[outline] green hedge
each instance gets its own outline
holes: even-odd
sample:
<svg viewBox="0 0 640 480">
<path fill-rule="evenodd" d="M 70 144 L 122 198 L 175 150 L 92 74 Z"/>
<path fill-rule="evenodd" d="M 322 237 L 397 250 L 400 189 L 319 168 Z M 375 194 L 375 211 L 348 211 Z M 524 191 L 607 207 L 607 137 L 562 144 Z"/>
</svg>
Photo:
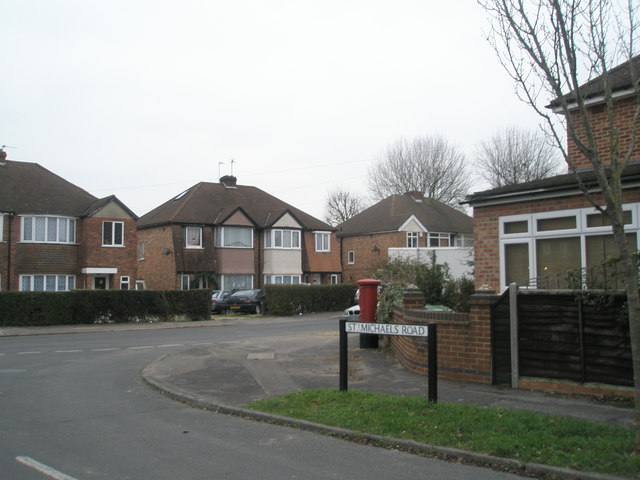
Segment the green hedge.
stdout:
<svg viewBox="0 0 640 480">
<path fill-rule="evenodd" d="M 336 285 L 266 285 L 264 289 L 267 301 L 267 312 L 272 315 L 289 315 L 318 312 L 339 311 L 354 305 L 354 297 L 357 286 L 353 284 L 338 284 Z"/>
<path fill-rule="evenodd" d="M 166 321 L 174 320 L 178 317 L 194 320 L 208 319 L 210 315 L 210 290 L 170 291 L 101 290 L 78 290 L 67 292 L 0 292 L 0 326 L 38 326 L 70 324 L 123 323 L 157 320 Z"/>
</svg>

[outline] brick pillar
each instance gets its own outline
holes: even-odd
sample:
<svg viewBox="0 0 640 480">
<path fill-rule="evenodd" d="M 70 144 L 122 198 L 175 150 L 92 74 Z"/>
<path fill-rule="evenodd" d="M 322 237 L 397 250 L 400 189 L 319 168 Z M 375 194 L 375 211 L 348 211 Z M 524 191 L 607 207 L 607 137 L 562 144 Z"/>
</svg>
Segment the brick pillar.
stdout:
<svg viewBox="0 0 640 480">
<path fill-rule="evenodd" d="M 403 294 L 402 302 L 402 306 L 406 309 L 422 310 L 424 306 L 425 302 L 425 297 L 423 293 L 420 289 L 416 288 L 406 288 Z"/>
<path fill-rule="evenodd" d="M 491 325 L 491 306 L 501 297 L 492 290 L 485 288 L 475 292 L 469 299 L 469 322 L 473 337 L 472 341 L 475 354 L 469 363 L 468 368 L 483 376 L 485 380 L 480 383 L 492 383 L 492 348 Z"/>
</svg>

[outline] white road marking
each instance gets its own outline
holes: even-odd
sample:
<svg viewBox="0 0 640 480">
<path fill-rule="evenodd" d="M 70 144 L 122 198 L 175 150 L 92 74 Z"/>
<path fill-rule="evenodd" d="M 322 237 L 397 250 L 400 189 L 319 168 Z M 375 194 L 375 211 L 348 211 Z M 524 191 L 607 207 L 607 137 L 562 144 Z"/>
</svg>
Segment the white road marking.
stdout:
<svg viewBox="0 0 640 480">
<path fill-rule="evenodd" d="M 73 477 L 67 475 L 54 469 L 35 460 L 29 457 L 24 456 L 15 457 L 18 462 L 30 467 L 47 476 L 56 480 L 78 480 Z"/>
<path fill-rule="evenodd" d="M 36 354 L 40 354 L 43 352 L 39 351 L 27 351 L 23 352 L 17 352 L 18 355 L 27 355 Z"/>
<path fill-rule="evenodd" d="M 167 344 L 163 345 L 159 345 L 158 348 L 163 348 L 176 347 L 180 347 L 185 345 L 183 344 Z"/>
<path fill-rule="evenodd" d="M 196 346 L 200 346 L 213 345 L 212 341 L 207 343 L 194 343 L 191 345 Z"/>
<path fill-rule="evenodd" d="M 85 351 L 80 349 L 77 349 L 73 350 L 58 350 L 54 352 L 56 353 L 76 353 Z"/>
<path fill-rule="evenodd" d="M 120 350 L 120 348 L 113 347 L 111 348 L 106 348 L 92 349 L 91 351 L 97 352 L 101 352 L 112 351 Z"/>
<path fill-rule="evenodd" d="M 128 347 L 129 350 L 149 349 L 154 348 L 155 347 L 150 345 L 148 346 L 136 346 Z"/>
</svg>

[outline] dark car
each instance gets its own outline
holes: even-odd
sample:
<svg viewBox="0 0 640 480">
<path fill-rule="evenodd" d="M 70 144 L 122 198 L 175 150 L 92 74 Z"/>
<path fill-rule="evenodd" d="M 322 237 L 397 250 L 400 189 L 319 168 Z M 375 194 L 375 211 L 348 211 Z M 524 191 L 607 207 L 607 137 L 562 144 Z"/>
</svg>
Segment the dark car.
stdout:
<svg viewBox="0 0 640 480">
<path fill-rule="evenodd" d="M 223 308 L 223 304 L 224 300 L 228 297 L 230 292 L 226 290 L 213 290 L 211 298 L 211 313 L 221 313 Z"/>
<path fill-rule="evenodd" d="M 240 290 L 233 293 L 227 297 L 223 304 L 223 309 L 232 312 L 246 312 L 260 314 L 266 313 L 266 299 L 263 291 L 259 289 L 252 289 L 250 290 Z"/>
</svg>

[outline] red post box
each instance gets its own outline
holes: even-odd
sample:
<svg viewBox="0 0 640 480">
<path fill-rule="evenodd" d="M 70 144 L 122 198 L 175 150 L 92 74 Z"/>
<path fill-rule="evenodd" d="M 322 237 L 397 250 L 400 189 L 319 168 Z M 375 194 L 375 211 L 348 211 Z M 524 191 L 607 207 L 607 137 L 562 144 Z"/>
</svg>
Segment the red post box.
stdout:
<svg viewBox="0 0 640 480">
<path fill-rule="evenodd" d="M 372 279 L 363 279 L 356 282 L 359 288 L 360 321 L 372 323 L 376 321 L 375 318 L 377 306 L 377 292 L 378 286 L 382 283 L 378 280 Z M 360 348 L 378 348 L 378 335 L 360 334 Z"/>
</svg>

